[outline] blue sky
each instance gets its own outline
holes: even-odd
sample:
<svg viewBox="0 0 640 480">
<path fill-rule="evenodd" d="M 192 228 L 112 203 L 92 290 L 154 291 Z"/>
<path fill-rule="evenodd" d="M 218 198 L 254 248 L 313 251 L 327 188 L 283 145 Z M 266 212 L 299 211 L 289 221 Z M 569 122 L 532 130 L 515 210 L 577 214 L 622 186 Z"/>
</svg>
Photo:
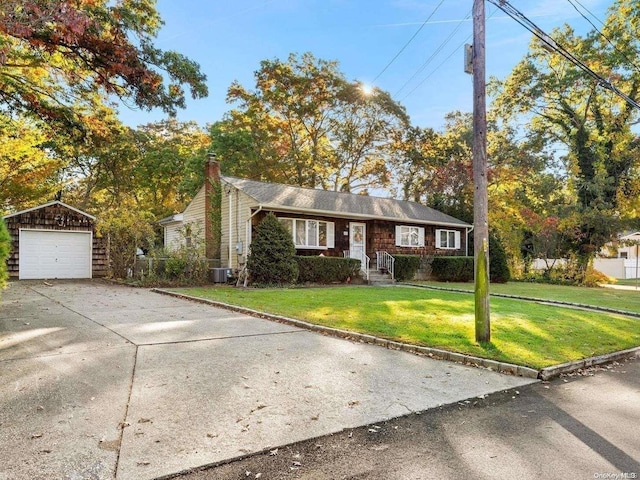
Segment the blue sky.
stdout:
<svg viewBox="0 0 640 480">
<path fill-rule="evenodd" d="M 203 126 L 221 119 L 231 107 L 225 101 L 227 87 L 236 79 L 247 88 L 254 88 L 253 74 L 261 60 L 279 58 L 285 60 L 291 52 L 301 53 L 309 51 L 319 58 L 338 61 L 340 69 L 348 79 L 370 83 L 391 93 L 407 110 L 414 125 L 439 129 L 443 126 L 445 114 L 455 110 L 472 111 L 472 89 L 471 76 L 463 72 L 463 43 L 471 43 L 472 23 L 470 17 L 473 0 L 247 0 L 221 1 L 189 0 L 158 0 L 157 7 L 165 23 L 155 45 L 164 50 L 175 50 L 198 62 L 208 78 L 209 98 L 188 102 L 188 108 L 177 115 L 180 121 L 194 120 Z M 488 19 L 486 29 L 487 75 L 504 78 L 527 51 L 530 33 L 487 1 Z M 510 0 L 512 4 L 547 32 L 567 22 L 580 33 L 591 28 L 567 0 Z M 163 119 L 162 111 L 142 112 L 121 107 L 121 119 L 132 126 Z M 602 21 L 612 0 L 579 0 L 580 3 Z M 431 14 L 430 20 L 396 60 L 382 73 L 385 67 L 415 33 Z"/>
</svg>

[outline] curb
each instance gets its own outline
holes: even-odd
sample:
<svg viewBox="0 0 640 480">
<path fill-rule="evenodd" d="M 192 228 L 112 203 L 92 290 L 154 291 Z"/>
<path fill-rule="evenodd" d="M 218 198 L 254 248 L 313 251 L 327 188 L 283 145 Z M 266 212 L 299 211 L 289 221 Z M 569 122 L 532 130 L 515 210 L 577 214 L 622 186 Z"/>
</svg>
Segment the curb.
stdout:
<svg viewBox="0 0 640 480">
<path fill-rule="evenodd" d="M 534 379 L 538 379 L 540 372 L 531 368 L 454 352 L 428 347 L 418 346 L 394 341 L 370 335 L 347 331 L 310 323 L 295 319 L 266 313 L 217 301 L 205 299 L 153 287 L 152 292 L 206 304 L 233 311 L 294 326 L 326 335 L 380 346 L 393 350 L 398 350 L 431 358 L 445 360 L 472 366 L 481 367 L 500 373 Z"/>
<path fill-rule="evenodd" d="M 560 375 L 576 371 L 582 369 L 635 356 L 640 356 L 640 347 L 637 347 L 625 350 L 588 358 L 574 362 L 570 362 L 541 369 L 538 376 L 539 379 L 544 381 L 559 377 Z"/>
<path fill-rule="evenodd" d="M 512 299 L 535 302 L 552 305 L 567 306 L 586 310 L 612 313 L 636 318 L 640 318 L 640 313 L 624 310 L 620 310 L 606 307 L 602 307 L 556 300 L 550 300 L 532 297 L 495 293 L 490 293 L 490 296 L 502 298 Z M 419 288 L 460 293 L 473 294 L 473 291 L 461 289 L 409 283 L 401 283 L 400 286 L 404 285 Z"/>
<path fill-rule="evenodd" d="M 206 304 L 256 317 L 294 326 L 326 335 L 349 340 L 381 346 L 389 349 L 402 351 L 441 360 L 445 360 L 486 369 L 505 374 L 546 381 L 574 371 L 622 359 L 640 355 L 640 346 L 629 349 L 544 368 L 540 370 L 522 366 L 429 347 L 418 346 L 394 341 L 370 335 L 347 331 L 310 323 L 300 320 L 266 313 L 243 307 L 236 306 L 217 301 L 205 299 L 157 288 L 151 288 L 152 292 Z"/>
</svg>

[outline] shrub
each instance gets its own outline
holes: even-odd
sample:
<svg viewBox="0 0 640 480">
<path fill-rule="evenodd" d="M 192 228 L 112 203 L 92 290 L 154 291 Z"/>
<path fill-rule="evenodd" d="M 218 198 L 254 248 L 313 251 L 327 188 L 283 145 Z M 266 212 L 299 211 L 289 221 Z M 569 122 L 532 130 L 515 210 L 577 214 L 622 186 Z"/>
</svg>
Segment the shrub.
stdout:
<svg viewBox="0 0 640 480">
<path fill-rule="evenodd" d="M 360 267 L 360 261 L 356 259 L 337 257 L 311 256 L 296 256 L 295 259 L 298 265 L 299 274 L 298 279 L 298 283 L 318 283 L 322 284 L 346 282 L 348 279 L 356 277 L 359 273 Z"/>
<path fill-rule="evenodd" d="M 587 270 L 585 275 L 584 286 L 591 287 L 595 287 L 599 286 L 603 284 L 613 284 L 617 283 L 617 280 L 597 270 L 596 271 L 591 265 Z"/>
<path fill-rule="evenodd" d="M 416 255 L 395 255 L 394 272 L 394 276 L 395 280 L 400 281 L 412 280 L 414 278 L 417 271 L 420 266 L 421 258 Z"/>
<path fill-rule="evenodd" d="M 0 288 L 3 288 L 5 284 L 8 277 L 7 265 L 6 261 L 10 253 L 11 247 L 11 238 L 4 222 L 4 219 L 0 218 Z"/>
<path fill-rule="evenodd" d="M 164 269 L 165 273 L 168 278 L 176 279 L 185 276 L 187 272 L 187 263 L 186 259 L 178 257 L 170 257 L 165 260 Z"/>
<path fill-rule="evenodd" d="M 431 266 L 432 271 L 431 273 L 434 278 L 439 281 L 450 282 L 466 282 L 473 281 L 474 277 L 474 257 L 448 256 L 434 256 Z"/>
<path fill-rule="evenodd" d="M 290 233 L 278 220 L 273 213 L 269 213 L 258 226 L 251 245 L 251 251 L 247 260 L 247 267 L 252 283 L 271 285 L 282 285 L 295 283 L 298 277 L 298 265 L 295 260 L 295 247 Z"/>
<path fill-rule="evenodd" d="M 489 248 L 490 262 L 489 267 L 490 281 L 496 283 L 507 283 L 511 278 L 511 276 L 508 264 L 507 256 L 504 248 L 498 237 L 494 233 L 489 233 Z"/>
<path fill-rule="evenodd" d="M 110 275 L 116 278 L 125 278 L 134 271 L 137 249 L 150 250 L 154 243 L 153 216 L 148 212 L 141 212 L 132 206 L 122 205 L 101 215 L 97 228 L 97 235 L 107 238 L 109 247 Z"/>
</svg>

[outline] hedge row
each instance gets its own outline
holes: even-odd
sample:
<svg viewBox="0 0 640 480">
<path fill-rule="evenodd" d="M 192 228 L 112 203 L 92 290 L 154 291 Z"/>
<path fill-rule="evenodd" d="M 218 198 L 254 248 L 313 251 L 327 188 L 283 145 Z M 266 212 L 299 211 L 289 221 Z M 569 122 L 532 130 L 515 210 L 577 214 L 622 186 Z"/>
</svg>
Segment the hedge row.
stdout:
<svg viewBox="0 0 640 480">
<path fill-rule="evenodd" d="M 421 257 L 416 255 L 395 255 L 394 272 L 394 278 L 398 281 L 404 281 L 411 280 L 414 278 L 417 271 L 420 266 L 421 261 Z"/>
<path fill-rule="evenodd" d="M 431 274 L 434 279 L 445 282 L 466 282 L 473 281 L 474 277 L 474 257 L 448 256 L 435 256 L 432 261 L 431 268 Z"/>
<path fill-rule="evenodd" d="M 321 284 L 338 283 L 344 283 L 347 279 L 352 278 L 358 275 L 360 268 L 360 261 L 355 259 L 338 257 L 310 256 L 295 256 L 294 258 L 298 265 L 298 273 L 297 283 L 317 283 Z"/>
</svg>

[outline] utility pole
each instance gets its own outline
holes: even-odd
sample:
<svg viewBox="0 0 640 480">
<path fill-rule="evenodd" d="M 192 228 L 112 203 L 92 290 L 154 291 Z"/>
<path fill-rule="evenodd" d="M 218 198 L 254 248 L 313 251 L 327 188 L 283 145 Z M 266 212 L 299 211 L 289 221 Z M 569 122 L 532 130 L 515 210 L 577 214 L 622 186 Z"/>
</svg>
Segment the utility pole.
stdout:
<svg viewBox="0 0 640 480">
<path fill-rule="evenodd" d="M 489 269 L 488 220 L 486 137 L 487 122 L 486 117 L 485 53 L 485 0 L 473 0 L 473 55 L 472 59 L 473 69 L 473 93 L 474 97 L 473 112 L 473 170 L 474 192 L 474 248 L 475 282 L 475 336 L 477 342 L 490 342 Z"/>
</svg>

